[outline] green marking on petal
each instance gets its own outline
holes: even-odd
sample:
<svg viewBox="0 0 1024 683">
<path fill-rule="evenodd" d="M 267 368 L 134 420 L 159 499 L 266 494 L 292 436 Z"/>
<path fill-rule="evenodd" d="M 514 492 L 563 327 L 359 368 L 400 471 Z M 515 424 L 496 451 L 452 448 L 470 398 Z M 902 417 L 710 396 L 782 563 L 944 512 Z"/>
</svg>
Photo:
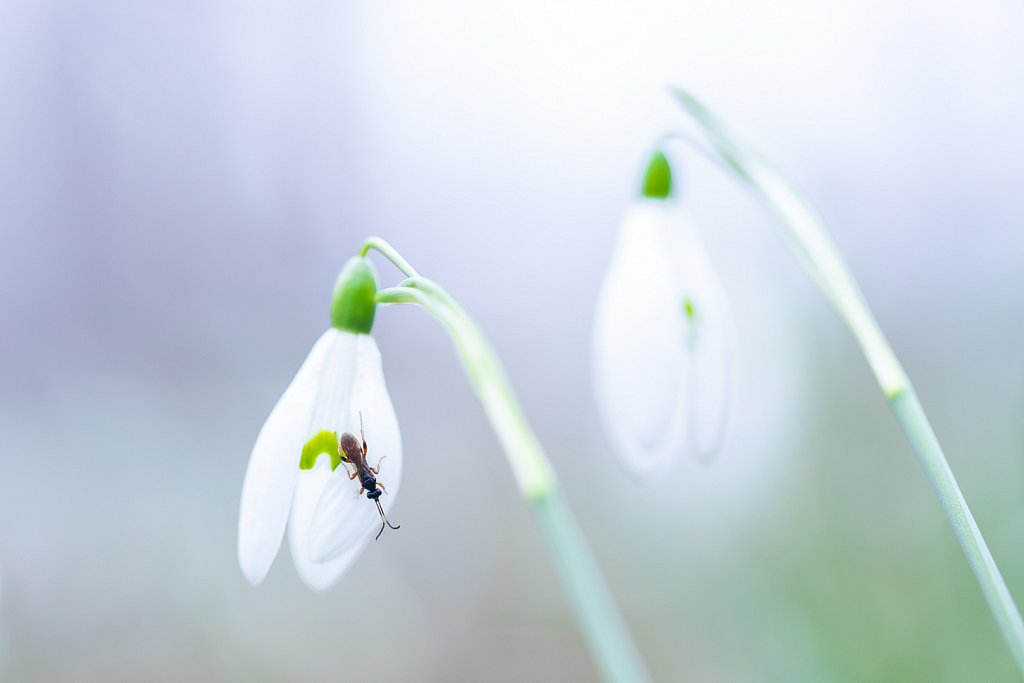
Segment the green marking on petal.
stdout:
<svg viewBox="0 0 1024 683">
<path fill-rule="evenodd" d="M 320 431 L 308 441 L 303 447 L 299 467 L 303 470 L 310 470 L 314 467 L 319 456 L 325 453 L 330 456 L 332 472 L 338 467 L 341 461 L 339 453 L 339 443 L 337 433 L 330 431 Z"/>
<path fill-rule="evenodd" d="M 696 315 L 695 306 L 692 299 L 689 297 L 685 297 L 683 301 L 683 310 L 686 317 L 689 322 L 694 323 Z"/>
<path fill-rule="evenodd" d="M 696 307 L 692 298 L 688 296 L 684 296 L 682 303 L 682 311 L 684 315 L 685 323 L 685 343 L 691 350 L 696 343 L 699 332 L 696 316 Z"/>
</svg>

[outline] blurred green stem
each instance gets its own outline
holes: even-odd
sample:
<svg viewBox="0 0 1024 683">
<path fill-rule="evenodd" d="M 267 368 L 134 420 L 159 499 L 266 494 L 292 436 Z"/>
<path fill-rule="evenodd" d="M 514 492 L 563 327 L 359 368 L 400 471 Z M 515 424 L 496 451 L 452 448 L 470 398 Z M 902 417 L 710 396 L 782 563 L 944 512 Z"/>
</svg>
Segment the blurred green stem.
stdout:
<svg viewBox="0 0 1024 683">
<path fill-rule="evenodd" d="M 908 377 L 870 311 L 856 283 L 816 212 L 754 151 L 740 142 L 727 126 L 691 94 L 677 89 L 675 95 L 696 122 L 717 155 L 774 215 L 791 249 L 846 323 L 863 351 L 890 406 L 908 438 L 932 484 L 1020 671 L 1024 676 L 1024 623 L 959 487 L 946 458 Z"/>
<path fill-rule="evenodd" d="M 451 337 L 466 373 L 501 443 L 523 496 L 537 514 L 549 552 L 553 557 L 589 651 L 606 682 L 639 683 L 650 679 L 629 632 L 617 609 L 579 527 L 565 503 L 554 470 L 524 415 L 495 352 L 475 323 L 449 294 L 434 282 L 419 276 L 390 245 L 378 238 L 371 238 L 363 245 L 362 256 L 372 248 L 383 254 L 409 277 L 398 286 L 380 290 L 376 299 L 381 303 L 403 303 L 419 305 L 436 319 Z"/>
</svg>

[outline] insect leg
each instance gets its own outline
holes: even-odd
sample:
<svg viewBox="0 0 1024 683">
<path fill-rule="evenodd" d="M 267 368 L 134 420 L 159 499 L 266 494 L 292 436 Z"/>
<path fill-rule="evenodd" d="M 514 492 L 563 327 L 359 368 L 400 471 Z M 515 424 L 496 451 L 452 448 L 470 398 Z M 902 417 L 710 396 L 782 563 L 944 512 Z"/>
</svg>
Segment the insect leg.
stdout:
<svg viewBox="0 0 1024 683">
<path fill-rule="evenodd" d="M 371 472 L 375 475 L 379 474 L 380 467 L 380 463 L 388 456 L 385 455 L 380 458 L 375 468 L 370 468 Z"/>
<path fill-rule="evenodd" d="M 350 471 L 348 468 L 349 461 L 343 458 L 341 461 L 342 467 L 343 465 L 348 476 L 349 480 L 354 480 L 358 475 L 358 470 L 354 471 Z"/>
</svg>

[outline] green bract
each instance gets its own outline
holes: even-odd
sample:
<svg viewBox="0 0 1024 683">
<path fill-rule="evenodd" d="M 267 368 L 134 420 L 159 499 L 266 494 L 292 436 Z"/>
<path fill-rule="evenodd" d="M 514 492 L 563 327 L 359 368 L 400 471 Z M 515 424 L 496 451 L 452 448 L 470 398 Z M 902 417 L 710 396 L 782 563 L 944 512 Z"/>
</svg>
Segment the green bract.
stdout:
<svg viewBox="0 0 1024 683">
<path fill-rule="evenodd" d="M 374 273 L 369 263 L 364 258 L 358 256 L 350 258 L 341 271 L 335 285 L 331 307 L 331 323 L 334 328 L 358 334 L 367 334 L 371 331 L 375 316 L 377 284 Z"/>
<path fill-rule="evenodd" d="M 652 155 L 647 167 L 644 178 L 642 192 L 643 196 L 655 199 L 667 199 L 671 193 L 672 177 L 670 165 L 665 155 L 659 150 Z"/>
</svg>

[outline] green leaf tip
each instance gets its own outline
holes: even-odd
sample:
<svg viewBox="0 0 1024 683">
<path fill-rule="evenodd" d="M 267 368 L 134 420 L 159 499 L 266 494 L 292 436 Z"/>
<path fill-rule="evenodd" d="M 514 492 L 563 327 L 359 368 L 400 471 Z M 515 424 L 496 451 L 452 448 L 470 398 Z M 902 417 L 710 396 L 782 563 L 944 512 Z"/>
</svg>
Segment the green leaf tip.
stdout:
<svg viewBox="0 0 1024 683">
<path fill-rule="evenodd" d="M 671 195 L 672 177 L 671 167 L 667 158 L 663 152 L 656 150 L 650 159 L 644 177 L 642 191 L 643 196 L 655 199 L 666 199 Z"/>
<path fill-rule="evenodd" d="M 346 262 L 336 281 L 331 304 L 331 323 L 334 328 L 358 334 L 369 334 L 375 318 L 377 283 L 372 267 L 366 259 L 360 256 L 354 256 Z"/>
<path fill-rule="evenodd" d="M 320 431 L 303 445 L 299 467 L 303 470 L 310 470 L 314 467 L 319 456 L 326 453 L 330 456 L 332 472 L 338 467 L 341 461 L 339 450 L 339 443 L 337 433 L 330 431 Z"/>
</svg>

